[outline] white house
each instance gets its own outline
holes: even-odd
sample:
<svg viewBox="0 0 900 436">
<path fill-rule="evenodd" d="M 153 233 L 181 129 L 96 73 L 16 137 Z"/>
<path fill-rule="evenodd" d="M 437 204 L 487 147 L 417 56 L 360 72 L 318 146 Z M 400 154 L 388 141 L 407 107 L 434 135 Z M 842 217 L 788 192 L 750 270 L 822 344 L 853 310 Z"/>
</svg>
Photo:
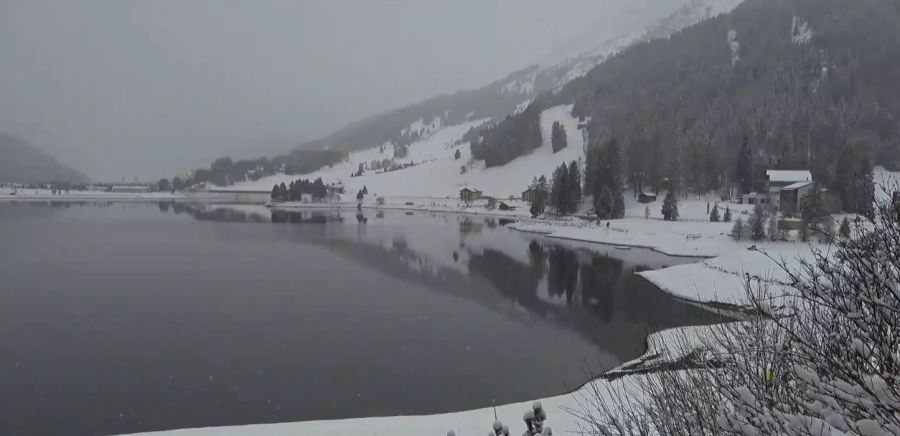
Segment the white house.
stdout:
<svg viewBox="0 0 900 436">
<path fill-rule="evenodd" d="M 146 185 L 138 185 L 135 184 L 131 185 L 116 185 L 112 186 L 111 191 L 119 193 L 147 193 L 151 191 L 150 187 Z"/>
</svg>

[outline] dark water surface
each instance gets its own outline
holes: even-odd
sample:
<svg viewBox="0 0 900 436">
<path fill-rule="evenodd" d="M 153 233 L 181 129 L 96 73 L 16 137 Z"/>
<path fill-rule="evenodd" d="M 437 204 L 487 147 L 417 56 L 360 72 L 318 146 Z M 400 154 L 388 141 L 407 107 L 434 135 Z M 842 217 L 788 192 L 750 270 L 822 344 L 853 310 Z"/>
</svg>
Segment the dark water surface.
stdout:
<svg viewBox="0 0 900 436">
<path fill-rule="evenodd" d="M 445 412 L 560 394 L 576 387 L 598 372 L 642 354 L 647 333 L 669 327 L 715 321 L 708 313 L 668 297 L 632 272 L 687 262 L 650 252 L 556 242 L 503 228 L 496 219 L 425 213 L 332 211 L 273 214 L 262 207 L 173 204 L 0 202 L 0 435 L 97 435 L 191 427 L 385 415 Z"/>
</svg>

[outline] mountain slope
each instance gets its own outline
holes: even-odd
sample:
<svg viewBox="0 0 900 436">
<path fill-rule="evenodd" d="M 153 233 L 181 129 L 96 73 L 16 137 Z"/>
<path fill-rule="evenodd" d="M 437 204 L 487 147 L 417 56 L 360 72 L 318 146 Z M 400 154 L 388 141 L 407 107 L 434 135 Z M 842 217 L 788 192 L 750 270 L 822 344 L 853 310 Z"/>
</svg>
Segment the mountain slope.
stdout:
<svg viewBox="0 0 900 436">
<path fill-rule="evenodd" d="M 310 167 L 319 168 L 337 163 L 345 155 L 333 153 L 378 149 L 379 160 L 392 159 L 406 159 L 409 147 L 414 143 L 428 142 L 431 136 L 446 128 L 482 120 L 474 125 L 480 126 L 486 120 L 491 123 L 509 114 L 523 111 L 537 97 L 559 89 L 573 79 L 582 75 L 611 55 L 639 41 L 666 37 L 684 27 L 731 9 L 742 0 L 672 0 L 668 3 L 683 3 L 680 8 L 665 16 L 666 9 L 642 12 L 635 20 L 639 22 L 651 22 L 650 25 L 626 31 L 604 40 L 602 35 L 610 35 L 592 28 L 585 31 L 577 40 L 562 44 L 551 59 L 513 73 L 482 88 L 433 97 L 424 101 L 355 122 L 321 139 L 305 143 L 284 155 L 268 158 L 235 162 L 235 171 L 227 177 L 206 177 L 217 165 L 196 170 L 192 179 L 189 184 L 225 179 L 238 182 L 280 172 L 298 176 L 310 173 Z M 476 130 L 464 131 L 452 141 L 462 143 L 475 139 Z M 247 169 L 259 168 L 252 177 L 245 177 Z M 535 127 L 532 144 L 540 144 Z M 323 149 L 335 156 L 321 156 Z M 661 15 L 662 19 L 654 22 L 654 17 Z M 592 47 L 587 52 L 581 52 L 584 47 Z M 539 110 L 528 112 L 534 116 Z"/>
<path fill-rule="evenodd" d="M 352 201 L 358 191 L 365 187 L 372 196 L 411 197 L 428 197 L 435 199 L 456 198 L 463 187 L 479 188 L 487 195 L 503 198 L 512 196 L 519 197 L 537 174 L 551 175 L 554 168 L 561 164 L 584 159 L 583 137 L 577 127 L 579 121 L 570 115 L 572 107 L 568 105 L 550 108 L 539 113 L 540 133 L 540 144 L 535 150 L 502 166 L 487 168 L 484 161 L 473 160 L 469 147 L 458 139 L 469 129 L 483 124 L 485 119 L 442 128 L 430 136 L 409 145 L 407 157 L 397 162 L 400 166 L 386 170 L 374 164 L 393 160 L 393 151 L 374 148 L 350 153 L 346 161 L 302 176 L 279 174 L 251 182 L 240 183 L 228 188 L 233 190 L 268 191 L 276 184 L 289 183 L 300 178 L 322 178 L 325 183 L 342 182 L 346 190 L 344 200 Z M 556 152 L 552 150 L 550 138 L 551 126 L 557 120 L 568 130 L 568 146 Z M 361 175 L 349 176 L 357 173 L 361 164 L 365 169 Z"/>
<path fill-rule="evenodd" d="M 499 118 L 522 108 L 524 103 L 543 93 L 557 89 L 569 81 L 585 73 L 611 55 L 636 42 L 667 36 L 684 27 L 733 8 L 741 0 L 689 0 L 678 10 L 646 28 L 635 29 L 604 41 L 586 52 L 557 61 L 532 66 L 513 73 L 484 87 L 435 97 L 403 108 L 374 116 L 351 124 L 321 139 L 303 144 L 299 148 L 330 148 L 345 151 L 355 151 L 391 143 L 402 147 L 426 137 L 442 126 L 455 125 L 474 120 Z"/>
<path fill-rule="evenodd" d="M 541 101 L 544 107 L 574 103 L 574 116 L 589 117 L 590 147 L 600 147 L 615 138 L 627 154 L 624 172 L 635 187 L 645 184 L 665 189 L 665 180 L 676 181 L 683 188 L 700 193 L 725 187 L 737 181 L 736 157 L 743 141 L 752 149 L 751 180 L 756 186 L 765 179 L 760 173 L 769 168 L 791 169 L 810 168 L 816 179 L 845 197 L 846 175 L 869 170 L 873 163 L 894 167 L 900 164 L 900 87 L 895 86 L 900 75 L 900 2 L 893 0 L 746 0 L 731 12 L 702 22 L 669 37 L 634 45 L 564 86 L 557 94 Z M 496 128 L 509 130 L 521 125 L 513 119 Z M 493 134 L 486 137 L 499 139 L 486 147 L 502 147 L 502 135 Z"/>
<path fill-rule="evenodd" d="M 90 181 L 87 177 L 77 171 L 59 163 L 54 158 L 22 139 L 9 134 L 0 133 L 0 182 L 9 183 L 20 183 L 61 182 L 83 183 Z"/>
</svg>

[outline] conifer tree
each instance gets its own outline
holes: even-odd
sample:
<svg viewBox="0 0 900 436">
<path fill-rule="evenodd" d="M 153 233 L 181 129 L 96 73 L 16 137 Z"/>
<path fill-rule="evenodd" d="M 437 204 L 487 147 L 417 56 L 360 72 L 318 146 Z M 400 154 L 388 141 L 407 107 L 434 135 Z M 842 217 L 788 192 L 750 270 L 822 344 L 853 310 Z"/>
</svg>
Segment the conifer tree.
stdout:
<svg viewBox="0 0 900 436">
<path fill-rule="evenodd" d="M 530 211 L 533 217 L 537 217 L 545 212 L 549 196 L 549 190 L 548 183 L 545 176 L 541 175 L 540 177 L 535 177 L 530 187 L 529 188 L 531 192 L 531 200 Z"/>
<path fill-rule="evenodd" d="M 827 213 L 825 209 L 823 195 L 820 187 L 816 184 L 813 189 L 806 193 L 801 200 L 801 218 L 806 224 L 817 228 L 822 222 Z"/>
<path fill-rule="evenodd" d="M 568 179 L 570 195 L 570 212 L 576 212 L 583 196 L 582 191 L 582 180 L 581 171 L 577 161 L 573 161 L 569 164 Z"/>
<path fill-rule="evenodd" d="M 609 218 L 623 218 L 625 213 L 623 189 L 623 166 L 622 159 L 618 143 L 615 139 L 611 139 L 607 145 L 605 168 L 606 184 L 610 190 L 612 201 L 610 207 Z"/>
<path fill-rule="evenodd" d="M 609 186 L 603 186 L 599 195 L 594 198 L 594 208 L 597 216 L 602 219 L 609 219 L 611 216 L 613 204 L 613 197 Z"/>
<path fill-rule="evenodd" d="M 839 230 L 839 235 L 843 238 L 849 238 L 851 234 L 851 230 L 849 220 L 845 217 L 844 217 L 840 225 Z"/>
<path fill-rule="evenodd" d="M 723 221 L 726 222 L 731 222 L 732 218 L 732 214 L 730 210 L 730 206 L 725 205 L 727 206 L 726 207 L 723 217 Z"/>
<path fill-rule="evenodd" d="M 750 235 L 752 240 L 757 241 L 765 238 L 765 212 L 763 207 L 761 204 L 757 203 L 754 208 L 753 213 L 750 219 L 751 234 Z"/>
<path fill-rule="evenodd" d="M 731 234 L 735 240 L 739 241 L 743 238 L 744 234 L 744 227 L 742 218 L 738 217 L 733 226 Z"/>
<path fill-rule="evenodd" d="M 554 121 L 551 128 L 551 144 L 553 152 L 555 153 L 567 147 L 567 136 L 565 128 L 559 121 Z"/>
<path fill-rule="evenodd" d="M 772 213 L 769 218 L 768 229 L 769 237 L 770 241 L 778 241 L 778 220 L 776 214 Z"/>
<path fill-rule="evenodd" d="M 717 203 L 715 204 L 711 210 L 709 218 L 710 222 L 719 222 L 720 220 L 720 216 Z"/>
<path fill-rule="evenodd" d="M 753 172 L 752 151 L 749 142 L 749 138 L 745 134 L 737 158 L 736 169 L 737 179 L 742 193 L 748 193 L 752 191 L 753 187 Z"/>
<path fill-rule="evenodd" d="M 563 215 L 567 214 L 569 209 L 569 201 L 570 189 L 567 164 L 563 163 L 554 171 L 550 196 L 550 204 L 556 209 L 558 214 Z"/>
<path fill-rule="evenodd" d="M 664 220 L 669 221 L 677 221 L 679 217 L 677 196 L 674 188 L 670 188 L 667 193 L 664 199 L 662 207 L 662 213 Z"/>
<path fill-rule="evenodd" d="M 860 161 L 857 174 L 859 187 L 859 191 L 856 198 L 857 202 L 856 212 L 870 219 L 874 218 L 873 213 L 874 209 L 873 205 L 875 200 L 875 190 L 873 178 L 873 168 L 868 158 L 864 155 Z"/>
</svg>

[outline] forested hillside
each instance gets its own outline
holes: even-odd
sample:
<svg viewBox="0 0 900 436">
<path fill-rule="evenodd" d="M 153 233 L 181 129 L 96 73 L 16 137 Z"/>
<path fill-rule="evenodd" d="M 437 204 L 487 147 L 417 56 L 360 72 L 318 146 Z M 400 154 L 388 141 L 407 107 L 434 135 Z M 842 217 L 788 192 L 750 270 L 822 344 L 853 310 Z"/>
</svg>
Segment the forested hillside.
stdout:
<svg viewBox="0 0 900 436">
<path fill-rule="evenodd" d="M 63 165 L 49 155 L 22 139 L 5 133 L 0 133 L 0 183 L 33 183 L 56 182 L 82 183 L 88 181 L 87 177 L 77 171 Z"/>
<path fill-rule="evenodd" d="M 590 148 L 601 148 L 614 138 L 623 150 L 624 176 L 635 186 L 661 187 L 666 178 L 693 192 L 707 192 L 738 181 L 737 159 L 742 143 L 748 144 L 750 185 L 758 185 L 766 168 L 810 168 L 817 179 L 839 191 L 847 184 L 837 176 L 867 171 L 873 163 L 896 168 L 900 162 L 900 85 L 900 0 L 747 0 L 730 13 L 708 20 L 666 38 L 636 45 L 592 69 L 587 75 L 571 82 L 554 95 L 536 102 L 547 106 L 574 102 L 573 115 L 589 118 Z M 525 132 L 534 129 L 529 115 L 523 112 L 503 122 Z M 479 143 L 476 147 L 503 148 L 506 140 L 487 133 L 488 144 Z"/>
</svg>

